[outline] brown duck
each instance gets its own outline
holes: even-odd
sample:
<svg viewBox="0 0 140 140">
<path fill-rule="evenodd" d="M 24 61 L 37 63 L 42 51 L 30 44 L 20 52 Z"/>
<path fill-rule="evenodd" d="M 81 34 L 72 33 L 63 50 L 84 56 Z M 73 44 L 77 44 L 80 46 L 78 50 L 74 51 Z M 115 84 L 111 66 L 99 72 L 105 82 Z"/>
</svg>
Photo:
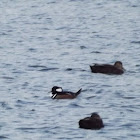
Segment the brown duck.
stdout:
<svg viewBox="0 0 140 140">
<path fill-rule="evenodd" d="M 83 119 L 82 118 L 79 122 L 79 127 L 81 128 L 88 129 L 92 129 L 97 130 L 103 128 L 104 126 L 103 122 L 99 115 L 96 113 L 92 113 L 91 117 L 87 117 Z"/>
<path fill-rule="evenodd" d="M 121 61 L 117 61 L 113 64 L 115 65 L 105 64 L 95 64 L 92 66 L 90 66 L 91 70 L 91 72 L 96 73 L 111 74 L 115 74 L 119 75 L 124 73 L 125 69 L 124 71 L 123 65 Z"/>
</svg>

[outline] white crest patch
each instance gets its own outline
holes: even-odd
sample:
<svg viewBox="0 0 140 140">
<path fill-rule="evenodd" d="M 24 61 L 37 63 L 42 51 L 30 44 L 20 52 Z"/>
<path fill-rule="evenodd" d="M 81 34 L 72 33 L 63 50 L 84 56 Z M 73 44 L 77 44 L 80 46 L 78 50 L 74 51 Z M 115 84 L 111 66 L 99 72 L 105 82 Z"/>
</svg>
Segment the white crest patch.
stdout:
<svg viewBox="0 0 140 140">
<path fill-rule="evenodd" d="M 57 88 L 56 91 L 58 92 L 62 92 L 62 88 Z"/>
</svg>

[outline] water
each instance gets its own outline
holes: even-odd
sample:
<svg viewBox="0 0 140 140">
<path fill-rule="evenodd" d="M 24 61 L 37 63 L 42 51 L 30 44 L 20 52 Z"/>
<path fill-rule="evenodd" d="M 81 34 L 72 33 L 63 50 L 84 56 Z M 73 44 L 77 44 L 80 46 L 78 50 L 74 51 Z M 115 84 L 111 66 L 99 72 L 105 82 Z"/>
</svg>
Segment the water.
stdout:
<svg viewBox="0 0 140 140">
<path fill-rule="evenodd" d="M 140 94 L 140 62 L 140 7 L 139 0 L 87 0 L 29 0 L 24 0 L 20 1 L 14 0 L 0 0 L 0 59 L 0 96 L 0 140 L 50 140 L 48 139 L 56 140 L 87 140 L 91 139 L 98 140 L 139 140 L 140 136 Z M 122 61 L 126 71 L 122 76 L 112 76 L 100 74 L 94 74 L 90 72 L 89 65 L 93 63 L 108 63 L 112 64 L 117 60 Z M 80 129 L 79 130 L 78 121 L 83 118 L 90 115 L 93 112 L 98 112 L 102 118 L 105 125 L 103 129 L 97 131 Z M 49 96 L 49 92 L 54 85 L 61 86 L 66 90 L 77 91 L 80 87 L 84 90 L 75 100 L 52 100 Z"/>
</svg>

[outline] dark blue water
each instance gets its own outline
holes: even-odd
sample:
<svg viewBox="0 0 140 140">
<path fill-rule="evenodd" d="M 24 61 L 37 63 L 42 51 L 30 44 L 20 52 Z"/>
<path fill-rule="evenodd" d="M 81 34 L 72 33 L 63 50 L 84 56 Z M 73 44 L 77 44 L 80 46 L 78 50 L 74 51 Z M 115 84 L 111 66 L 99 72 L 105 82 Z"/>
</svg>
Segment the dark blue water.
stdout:
<svg viewBox="0 0 140 140">
<path fill-rule="evenodd" d="M 0 139 L 3 140 L 75 140 L 87 140 L 91 139 L 98 140 L 139 140 L 140 136 L 140 46 L 140 5 L 139 0 L 78 0 L 24 0 L 20 1 L 14 0 L 1 0 L 0 3 Z M 122 61 L 126 71 L 122 76 L 114 76 L 99 74 L 94 74 L 90 72 L 89 65 L 93 63 L 107 63 L 112 64 L 117 60 Z M 90 115 L 93 112 L 98 112 L 102 118 L 105 125 L 103 129 L 97 131 L 80 129 L 79 130 L 78 121 L 83 118 Z M 49 92 L 54 85 L 61 86 L 67 90 L 76 91 L 81 87 L 83 91 L 75 100 L 52 100 L 49 96 Z"/>
</svg>

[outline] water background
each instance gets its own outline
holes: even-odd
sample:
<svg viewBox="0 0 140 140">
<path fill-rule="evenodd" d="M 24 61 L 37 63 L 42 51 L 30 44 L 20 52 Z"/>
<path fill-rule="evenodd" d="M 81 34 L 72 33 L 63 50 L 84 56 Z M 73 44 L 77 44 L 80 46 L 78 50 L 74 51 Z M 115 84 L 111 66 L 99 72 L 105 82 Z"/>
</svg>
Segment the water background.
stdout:
<svg viewBox="0 0 140 140">
<path fill-rule="evenodd" d="M 0 3 L 0 139 L 3 140 L 89 140 L 139 140 L 140 136 L 140 0 L 20 0 L 1 0 Z M 115 76 L 91 73 L 89 66 L 93 63 L 107 63 L 112 64 L 117 60 L 122 61 L 126 71 L 123 75 Z M 80 129 L 79 130 L 78 121 L 83 118 L 88 116 L 93 112 L 98 112 L 102 118 L 105 125 L 103 129 L 97 131 Z M 60 86 L 64 89 L 76 92 L 79 88 L 83 89 L 81 94 L 76 99 L 70 100 L 52 100 L 49 96 L 49 92 L 54 85 Z"/>
</svg>

